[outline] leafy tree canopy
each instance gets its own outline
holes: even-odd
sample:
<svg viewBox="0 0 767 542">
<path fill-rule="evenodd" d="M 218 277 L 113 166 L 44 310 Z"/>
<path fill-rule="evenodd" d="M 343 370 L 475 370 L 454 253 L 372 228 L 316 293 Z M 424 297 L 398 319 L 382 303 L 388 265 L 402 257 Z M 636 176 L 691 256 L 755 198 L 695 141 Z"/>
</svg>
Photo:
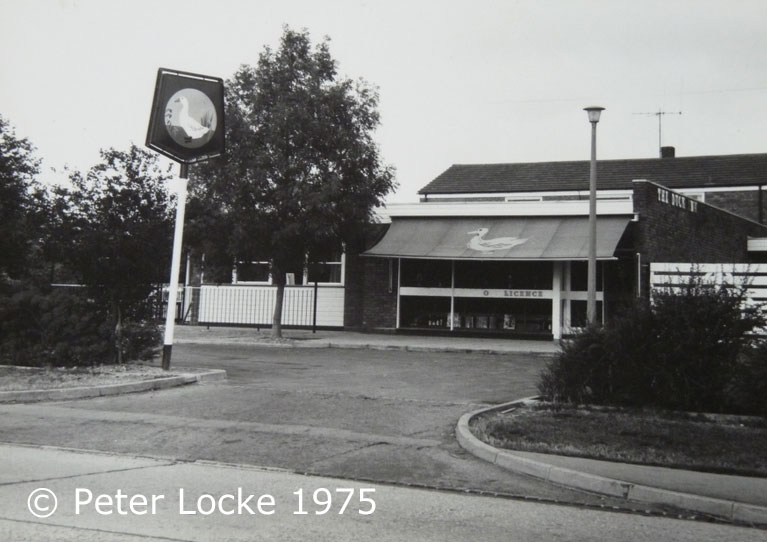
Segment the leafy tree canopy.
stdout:
<svg viewBox="0 0 767 542">
<path fill-rule="evenodd" d="M 132 145 L 128 151 L 107 150 L 100 153 L 102 161 L 84 174 L 76 172 L 69 177 L 73 188 L 58 188 L 55 195 L 64 232 L 60 237 L 69 241 L 64 252 L 68 263 L 82 281 L 119 316 L 119 312 L 145 300 L 155 284 L 167 282 L 172 232 L 173 208 L 169 200 L 166 182 L 171 176 L 159 166 L 157 156 Z"/>
<path fill-rule="evenodd" d="M 35 178 L 39 171 L 39 161 L 34 155 L 34 148 L 27 138 L 18 138 L 9 122 L 0 115 L 0 275 L 7 274 L 15 278 L 25 274 L 29 246 L 34 238 L 34 218 L 37 214 L 35 201 L 39 191 Z"/>
<path fill-rule="evenodd" d="M 338 77 L 336 63 L 330 55 L 328 38 L 313 47 L 307 31 L 295 31 L 285 27 L 278 50 L 264 49 L 256 66 L 243 65 L 226 84 L 227 121 L 227 151 L 224 157 L 198 167 L 192 174 L 190 212 L 190 238 L 202 241 L 206 230 L 215 231 L 220 246 L 220 224 L 225 224 L 228 253 L 239 257 L 269 261 L 280 300 L 285 271 L 295 267 L 312 248 L 332 240 L 343 240 L 370 219 L 372 211 L 395 186 L 393 168 L 383 164 L 372 135 L 379 124 L 377 91 L 363 81 Z M 281 304 L 278 300 L 274 321 L 278 336 Z M 210 227 L 214 218 L 219 228 Z"/>
</svg>

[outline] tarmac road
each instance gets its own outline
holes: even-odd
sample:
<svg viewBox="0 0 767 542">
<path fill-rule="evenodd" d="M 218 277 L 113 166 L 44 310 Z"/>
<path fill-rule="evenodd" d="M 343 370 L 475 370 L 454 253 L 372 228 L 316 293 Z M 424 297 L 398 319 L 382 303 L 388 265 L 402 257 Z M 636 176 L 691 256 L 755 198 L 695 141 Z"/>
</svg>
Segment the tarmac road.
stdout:
<svg viewBox="0 0 767 542">
<path fill-rule="evenodd" d="M 334 349 L 287 349 L 238 345 L 187 345 L 174 346 L 173 366 L 198 366 L 227 369 L 228 381 L 147 393 L 63 402 L 0 406 L 0 442 L 58 446 L 187 461 L 204 460 L 286 469 L 290 471 L 355 480 L 508 495 L 534 500 L 600 507 L 664 511 L 657 507 L 642 506 L 554 486 L 549 483 L 508 472 L 465 453 L 453 437 L 457 419 L 464 413 L 485 405 L 534 394 L 536 378 L 546 359 L 536 355 L 512 355 L 404 352 L 400 351 Z"/>
</svg>

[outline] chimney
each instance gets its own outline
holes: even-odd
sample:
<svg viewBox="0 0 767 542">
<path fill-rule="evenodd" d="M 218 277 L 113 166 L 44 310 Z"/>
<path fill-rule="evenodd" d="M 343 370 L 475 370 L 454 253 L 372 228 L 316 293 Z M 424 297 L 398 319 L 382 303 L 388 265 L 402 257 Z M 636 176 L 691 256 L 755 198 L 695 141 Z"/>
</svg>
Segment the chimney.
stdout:
<svg viewBox="0 0 767 542">
<path fill-rule="evenodd" d="M 675 147 L 671 146 L 662 146 L 660 149 L 660 157 L 663 158 L 674 158 L 675 156 Z"/>
</svg>

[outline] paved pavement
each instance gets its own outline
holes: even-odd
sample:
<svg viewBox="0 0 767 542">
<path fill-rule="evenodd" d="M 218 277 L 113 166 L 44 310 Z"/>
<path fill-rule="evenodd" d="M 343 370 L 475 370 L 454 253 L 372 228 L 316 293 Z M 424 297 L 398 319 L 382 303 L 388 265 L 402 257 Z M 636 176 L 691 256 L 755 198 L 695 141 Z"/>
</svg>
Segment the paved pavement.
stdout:
<svg viewBox="0 0 767 542">
<path fill-rule="evenodd" d="M 478 441 L 472 443 L 468 428 L 468 419 L 483 410 L 464 416 L 465 433 L 462 440 L 460 423 L 457 431 L 462 445 L 471 452 L 511 470 L 531 475 L 571 487 L 644 502 L 666 504 L 715 516 L 748 523 L 767 525 L 767 479 L 763 478 L 724 475 L 593 460 L 545 454 L 496 450 Z M 280 346 L 392 349 L 435 352 L 485 352 L 503 354 L 524 352 L 552 356 L 559 351 L 558 343 L 551 341 L 531 341 L 500 339 L 491 339 L 320 331 L 316 334 L 306 331 L 286 330 L 286 341 Z M 177 330 L 178 342 L 230 342 L 260 344 L 268 344 L 269 330 L 255 332 L 251 329 L 183 326 Z"/>
<path fill-rule="evenodd" d="M 239 344 L 181 344 L 174 346 L 172 371 L 185 367 L 226 369 L 228 379 L 164 390 L 82 400 L 0 405 L 0 442 L 65 447 L 193 461 L 202 459 L 285 469 L 321 475 L 389 483 L 514 496 L 556 502 L 664 513 L 669 507 L 631 506 L 613 499 L 566 488 L 507 471 L 470 454 L 458 445 L 455 436 L 456 422 L 464 413 L 503 402 L 509 395 L 517 397 L 535 393 L 535 379 L 545 361 L 538 356 L 320 348 L 269 348 Z"/>
<path fill-rule="evenodd" d="M 428 352 L 466 352 L 506 354 L 511 353 L 526 353 L 552 355 L 559 351 L 559 344 L 554 341 L 533 341 L 496 338 L 461 338 L 442 336 L 426 336 L 385 333 L 362 333 L 358 332 L 318 330 L 315 334 L 307 330 L 283 330 L 284 340 L 276 343 L 270 341 L 270 331 L 246 328 L 191 326 L 176 326 L 175 331 L 175 344 L 255 344 L 266 346 L 308 348 L 329 347 L 344 348 L 395 349 Z"/>
<path fill-rule="evenodd" d="M 635 499 L 643 502 L 660 503 L 748 523 L 767 524 L 767 483 L 766 479 L 707 474 L 548 455 L 495 450 L 481 443 L 472 443 L 468 428 L 469 413 L 458 425 L 459 440 L 466 449 L 480 457 L 512 471 L 538 477 L 557 484 L 622 498 Z M 558 351 L 558 345 L 550 341 L 516 341 L 500 339 L 479 339 L 319 331 L 315 334 L 306 331 L 286 330 L 284 340 L 276 342 L 270 340 L 268 331 L 258 332 L 254 329 L 180 326 L 176 331 L 177 345 L 251 345 L 261 347 L 303 348 L 343 348 L 385 350 L 399 349 L 417 352 L 478 352 L 500 354 L 521 353 L 550 357 Z M 324 384 L 314 376 L 307 384 L 317 391 L 322 391 Z M 416 400 L 417 383 L 402 381 L 404 390 L 410 384 Z M 505 398 L 496 397 L 487 402 L 502 403 Z M 427 447 L 434 444 L 427 437 L 421 445 Z M 362 378 L 376 378 L 373 373 Z M 462 436 L 462 424 L 466 430 Z M 70 414 L 65 412 L 63 420 Z M 311 433 L 308 425 L 305 430 Z"/>
<path fill-rule="evenodd" d="M 331 540 L 338 542 L 366 540 L 436 542 L 479 540 L 485 542 L 570 540 L 577 541 L 655 542 L 665 540 L 680 542 L 720 541 L 745 542 L 767 541 L 767 531 L 717 523 L 684 521 L 607 511 L 355 481 L 328 477 L 305 476 L 284 471 L 201 461 L 189 462 L 48 448 L 0 445 L 3 462 L 0 472 L 0 539 L 12 542 L 79 541 L 118 542 L 276 541 Z"/>
</svg>

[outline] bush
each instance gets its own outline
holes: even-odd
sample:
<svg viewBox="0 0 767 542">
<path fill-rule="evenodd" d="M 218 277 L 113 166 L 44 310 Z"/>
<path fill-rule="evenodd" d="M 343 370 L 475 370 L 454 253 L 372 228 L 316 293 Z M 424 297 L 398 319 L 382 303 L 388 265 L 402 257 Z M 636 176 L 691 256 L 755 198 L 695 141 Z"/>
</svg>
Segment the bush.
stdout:
<svg viewBox="0 0 767 542">
<path fill-rule="evenodd" d="M 157 354 L 163 338 L 159 327 L 153 322 L 130 322 L 123 325 L 122 334 L 122 351 L 124 360 L 148 360 L 153 358 Z"/>
<path fill-rule="evenodd" d="M 738 359 L 742 352 L 748 348 L 753 339 L 747 333 L 765 324 L 761 314 L 742 309 L 745 298 L 745 291 L 723 287 L 714 288 L 694 282 L 680 293 L 662 292 L 655 296 L 653 311 L 655 318 L 655 356 L 651 364 L 654 374 L 654 390 L 658 403 L 670 408 L 722 411 L 730 400 L 727 396 L 729 385 L 738 369 Z"/>
<path fill-rule="evenodd" d="M 761 407 L 756 399 L 761 392 L 764 398 L 767 375 L 766 347 L 752 348 L 754 337 L 748 333 L 766 323 L 760 310 L 744 309 L 745 288 L 711 287 L 694 278 L 685 286 L 674 291 L 654 292 L 653 303 L 638 301 L 604 328 L 589 328 L 564 343 L 562 352 L 542 373 L 538 388 L 543 396 L 551 401 L 653 407 L 670 409 L 721 412 L 738 410 L 752 412 Z"/>
<path fill-rule="evenodd" d="M 48 289 L 28 284 L 0 285 L 0 363 L 16 365 L 39 366 L 90 366 L 113 362 L 115 358 L 115 344 L 112 320 L 106 310 L 81 292 L 60 288 Z M 125 361 L 132 359 L 146 359 L 159 341 L 159 332 L 156 326 L 148 324 L 131 324 L 124 326 L 123 349 Z"/>
<path fill-rule="evenodd" d="M 592 399 L 593 385 L 605 368 L 605 330 L 596 326 L 590 326 L 571 340 L 562 342 L 562 353 L 546 367 L 540 378 L 538 386 L 539 392 L 550 401 L 556 402 L 587 403 Z"/>
<path fill-rule="evenodd" d="M 737 413 L 743 413 L 767 416 L 767 339 L 745 350 L 739 358 L 729 395 L 731 404 L 730 410 Z"/>
</svg>

